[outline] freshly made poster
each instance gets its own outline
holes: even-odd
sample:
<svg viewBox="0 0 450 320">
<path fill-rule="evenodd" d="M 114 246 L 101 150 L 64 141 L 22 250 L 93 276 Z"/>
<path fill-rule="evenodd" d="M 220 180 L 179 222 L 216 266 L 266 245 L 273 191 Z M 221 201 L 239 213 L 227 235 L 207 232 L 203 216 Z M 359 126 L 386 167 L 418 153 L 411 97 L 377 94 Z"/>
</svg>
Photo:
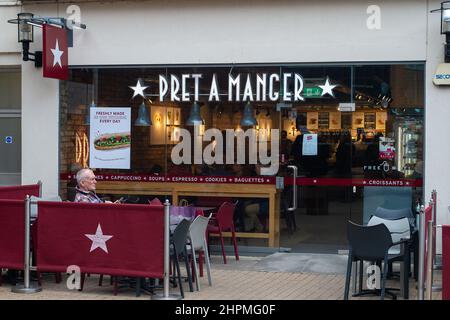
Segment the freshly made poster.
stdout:
<svg viewBox="0 0 450 320">
<path fill-rule="evenodd" d="M 96 107 L 90 109 L 90 159 L 89 166 L 92 168 L 128 169 L 130 169 L 131 128 L 131 108 L 108 108 Z"/>
</svg>

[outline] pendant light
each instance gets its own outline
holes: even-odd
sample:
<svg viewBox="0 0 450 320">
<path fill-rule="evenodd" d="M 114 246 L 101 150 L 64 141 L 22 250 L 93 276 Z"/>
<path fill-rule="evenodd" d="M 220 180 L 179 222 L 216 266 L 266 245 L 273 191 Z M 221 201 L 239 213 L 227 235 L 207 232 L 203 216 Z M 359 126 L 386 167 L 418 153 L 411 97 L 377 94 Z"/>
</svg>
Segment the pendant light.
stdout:
<svg viewBox="0 0 450 320">
<path fill-rule="evenodd" d="M 203 124 L 203 120 L 201 117 L 200 110 L 200 106 L 198 102 L 194 102 L 191 108 L 190 114 L 186 122 L 186 125 L 189 126 L 201 125 Z"/>
<path fill-rule="evenodd" d="M 143 101 L 139 108 L 138 114 L 138 118 L 135 121 L 134 125 L 137 126 L 148 126 L 152 125 L 151 118 L 150 120 L 149 114 L 147 110 L 146 106 L 144 102 Z"/>
<path fill-rule="evenodd" d="M 248 101 L 244 108 L 243 115 L 240 122 L 240 126 L 254 126 L 258 125 L 258 123 L 254 116 L 253 109 L 250 103 Z"/>
</svg>

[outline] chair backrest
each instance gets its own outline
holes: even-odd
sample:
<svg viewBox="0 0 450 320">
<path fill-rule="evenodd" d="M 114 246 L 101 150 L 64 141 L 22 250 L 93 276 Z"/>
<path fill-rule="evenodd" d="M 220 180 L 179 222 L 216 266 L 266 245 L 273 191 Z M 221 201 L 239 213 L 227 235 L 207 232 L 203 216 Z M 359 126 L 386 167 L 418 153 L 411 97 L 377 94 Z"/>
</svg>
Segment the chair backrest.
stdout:
<svg viewBox="0 0 450 320">
<path fill-rule="evenodd" d="M 362 259 L 371 261 L 384 259 L 386 253 L 392 243 L 390 232 L 384 224 L 379 224 L 372 226 L 362 226 L 349 221 L 348 220 L 347 231 L 348 241 L 353 257 L 357 257 Z"/>
<path fill-rule="evenodd" d="M 384 224 L 388 229 L 391 235 L 392 242 L 397 242 L 403 239 L 410 239 L 411 236 L 409 220 L 405 217 L 400 219 L 394 220 L 384 219 L 376 216 L 372 216 L 368 222 L 368 226 L 371 226 L 380 224 Z"/>
<path fill-rule="evenodd" d="M 233 219 L 234 217 L 235 204 L 228 202 L 224 202 L 220 207 L 217 212 L 216 217 L 217 221 L 219 222 L 222 229 L 223 230 L 227 230 L 231 229 L 234 225 Z"/>
<path fill-rule="evenodd" d="M 150 205 L 162 205 L 162 203 L 159 199 L 155 197 L 154 199 L 148 201 Z"/>
<path fill-rule="evenodd" d="M 185 219 L 182 219 L 181 221 L 174 230 L 172 239 L 175 250 L 177 254 L 181 253 L 184 250 L 189 231 L 190 224 L 191 224 L 189 220 Z"/>
<path fill-rule="evenodd" d="M 389 209 L 381 207 L 377 207 L 377 208 L 374 215 L 375 216 L 385 219 L 391 220 L 395 220 L 403 218 L 414 218 L 411 208 L 393 209 Z"/>
<path fill-rule="evenodd" d="M 206 231 L 211 215 L 209 217 L 205 217 L 200 215 L 198 215 L 191 224 L 189 228 L 189 235 L 191 242 L 192 247 L 193 246 L 194 250 L 203 249 L 204 249 L 205 242 L 206 238 L 205 235 Z"/>
</svg>

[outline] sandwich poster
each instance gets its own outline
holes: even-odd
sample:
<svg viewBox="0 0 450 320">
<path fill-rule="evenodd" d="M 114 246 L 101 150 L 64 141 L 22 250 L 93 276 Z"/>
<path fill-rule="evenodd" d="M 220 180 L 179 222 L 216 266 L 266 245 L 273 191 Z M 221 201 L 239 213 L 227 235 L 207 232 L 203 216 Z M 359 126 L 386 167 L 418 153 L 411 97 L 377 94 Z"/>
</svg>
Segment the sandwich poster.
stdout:
<svg viewBox="0 0 450 320">
<path fill-rule="evenodd" d="M 90 109 L 90 158 L 89 167 L 94 168 L 125 169 L 130 169 L 131 128 L 131 108 L 108 108 L 96 107 Z"/>
</svg>

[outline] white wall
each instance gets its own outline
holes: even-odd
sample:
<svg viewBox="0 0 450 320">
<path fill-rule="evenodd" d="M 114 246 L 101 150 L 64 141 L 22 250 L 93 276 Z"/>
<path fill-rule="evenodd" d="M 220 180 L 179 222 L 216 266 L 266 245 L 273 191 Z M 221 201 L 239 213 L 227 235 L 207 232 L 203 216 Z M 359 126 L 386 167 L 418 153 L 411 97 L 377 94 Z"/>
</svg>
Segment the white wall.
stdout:
<svg viewBox="0 0 450 320">
<path fill-rule="evenodd" d="M 59 121 L 58 109 L 59 101 L 59 93 L 58 88 L 59 84 L 57 80 L 43 78 L 41 72 L 36 72 L 33 62 L 22 63 L 23 78 L 22 76 L 22 184 L 36 183 L 40 179 L 43 183 L 43 196 L 53 196 L 58 195 L 58 182 L 59 178 L 58 169 L 58 155 Z"/>
<path fill-rule="evenodd" d="M 81 19 L 87 26 L 87 30 L 75 32 L 75 46 L 70 53 L 70 65 L 95 64 L 131 64 L 216 63 L 291 62 L 424 60 L 426 35 L 426 2 L 422 0 L 395 1 L 381 0 L 375 2 L 355 0 L 334 1 L 330 0 L 303 1 L 285 0 L 219 0 L 215 1 L 199 0 L 186 1 L 174 0 L 157 0 L 149 2 L 80 3 Z M 370 4 L 377 4 L 381 10 L 381 30 L 368 30 L 366 23 L 369 16 L 366 11 Z M 59 13 L 63 16 L 68 4 L 59 4 Z M 36 12 L 35 8 L 44 8 L 40 6 L 26 6 L 27 11 Z M 56 4 L 45 7 L 56 9 Z"/>
<path fill-rule="evenodd" d="M 436 86 L 432 83 L 432 79 L 438 65 L 444 62 L 444 50 L 445 36 L 440 34 L 440 17 L 439 13 L 430 13 L 428 24 L 428 37 L 426 71 L 426 114 L 425 161 L 425 197 L 427 204 L 430 199 L 432 190 L 436 188 L 438 197 L 437 210 L 437 224 L 450 224 L 450 215 L 448 209 L 450 202 L 450 144 L 448 140 L 450 133 L 450 87 L 446 86 Z M 430 0 L 430 9 L 440 8 L 440 1 Z M 438 243 L 438 252 L 441 252 L 441 233 L 439 228 L 437 237 Z"/>
<path fill-rule="evenodd" d="M 4 6 L 0 1 L 0 55 L 13 52 L 19 52 L 20 48 L 17 39 L 17 25 L 6 22 L 11 19 L 16 19 L 17 15 L 20 11 L 20 6 Z"/>
</svg>

